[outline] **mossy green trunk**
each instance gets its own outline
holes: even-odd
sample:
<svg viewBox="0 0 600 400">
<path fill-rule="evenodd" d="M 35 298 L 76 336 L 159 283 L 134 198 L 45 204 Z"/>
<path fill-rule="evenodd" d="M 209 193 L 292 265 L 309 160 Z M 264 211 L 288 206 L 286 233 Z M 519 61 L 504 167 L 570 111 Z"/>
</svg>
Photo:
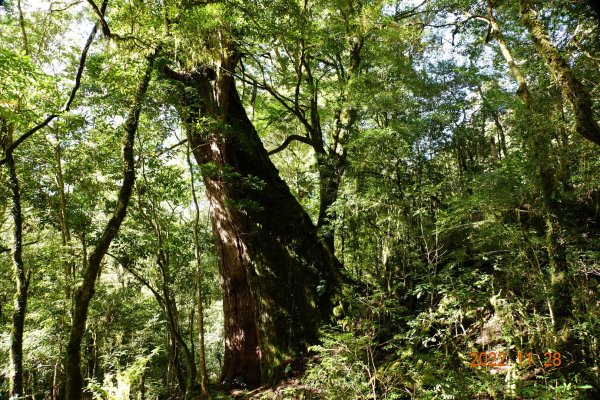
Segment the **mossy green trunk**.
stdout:
<svg viewBox="0 0 600 400">
<path fill-rule="evenodd" d="M 561 211 L 556 198 L 557 194 L 555 189 L 556 175 L 552 161 L 549 156 L 551 149 L 551 139 L 546 129 L 535 119 L 539 118 L 539 107 L 532 95 L 524 75 L 515 61 L 493 12 L 492 2 L 488 0 L 488 18 L 492 32 L 509 67 L 519 86 L 517 92 L 527 111 L 526 118 L 531 118 L 530 132 L 527 138 L 527 142 L 531 156 L 537 166 L 539 182 L 543 201 L 543 211 L 546 224 L 546 247 L 551 278 L 551 285 L 550 302 L 555 332 L 563 334 L 562 342 L 564 346 L 568 341 L 568 323 L 573 316 L 572 297 L 572 291 L 568 277 L 569 268 L 567 260 L 566 247 L 560 222 Z M 522 20 L 530 32 L 536 47 L 540 51 L 544 50 L 543 57 L 547 63 L 551 62 L 549 66 L 555 76 L 557 72 L 553 68 L 560 64 L 561 74 L 571 77 L 569 83 L 577 82 L 556 49 L 552 45 L 545 35 L 531 8 L 530 2 L 526 0 L 520 0 Z M 578 132 L 588 139 L 600 144 L 594 137 L 594 126 L 587 125 L 586 133 L 577 128 Z M 561 86 L 561 90 L 571 90 L 566 86 Z M 577 114 L 577 104 L 572 103 L 575 111 Z M 578 116 L 575 114 L 576 126 Z"/>
<path fill-rule="evenodd" d="M 569 66 L 567 62 L 554 45 L 545 30 L 544 27 L 537 17 L 530 0 L 519 0 L 520 5 L 521 19 L 524 25 L 527 29 L 530 35 L 535 48 L 541 56 L 552 75 L 554 80 L 564 96 L 572 106 L 573 114 L 574 130 L 580 135 L 598 145 L 600 145 L 600 128 L 594 116 L 592 99 L 588 90 L 577 78 Z"/>
</svg>

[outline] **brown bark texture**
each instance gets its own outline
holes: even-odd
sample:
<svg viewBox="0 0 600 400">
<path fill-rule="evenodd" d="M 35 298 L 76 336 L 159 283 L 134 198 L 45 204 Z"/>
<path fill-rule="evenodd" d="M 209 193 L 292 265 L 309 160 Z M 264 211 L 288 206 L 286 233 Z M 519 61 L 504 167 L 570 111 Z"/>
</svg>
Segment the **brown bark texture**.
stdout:
<svg viewBox="0 0 600 400">
<path fill-rule="evenodd" d="M 233 71 L 237 63 L 236 56 L 222 60 L 218 74 L 210 68 L 183 73 L 164 68 L 165 74 L 180 85 L 182 97 L 180 112 L 196 161 L 202 168 L 206 194 L 210 205 L 210 217 L 217 247 L 223 296 L 225 348 L 224 363 L 220 381 L 225 386 L 253 386 L 268 380 L 276 369 L 316 340 L 319 322 L 329 314 L 331 296 L 335 289 L 339 263 L 318 237 L 316 228 L 305 211 L 294 197 L 270 160 L 254 127 L 245 112 L 232 77 L 227 71 Z"/>
</svg>

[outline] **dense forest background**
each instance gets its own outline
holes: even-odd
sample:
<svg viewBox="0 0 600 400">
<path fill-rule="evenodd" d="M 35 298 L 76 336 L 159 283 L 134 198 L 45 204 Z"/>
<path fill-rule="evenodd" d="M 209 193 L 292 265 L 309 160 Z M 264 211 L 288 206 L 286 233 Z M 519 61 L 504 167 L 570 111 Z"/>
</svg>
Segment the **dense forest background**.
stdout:
<svg viewBox="0 0 600 400">
<path fill-rule="evenodd" d="M 0 399 L 138 399 L 251 397 L 258 399 L 597 399 L 600 395 L 600 14 L 595 14 L 594 2 L 554 0 L 5 0 L 0 5 Z"/>
</svg>

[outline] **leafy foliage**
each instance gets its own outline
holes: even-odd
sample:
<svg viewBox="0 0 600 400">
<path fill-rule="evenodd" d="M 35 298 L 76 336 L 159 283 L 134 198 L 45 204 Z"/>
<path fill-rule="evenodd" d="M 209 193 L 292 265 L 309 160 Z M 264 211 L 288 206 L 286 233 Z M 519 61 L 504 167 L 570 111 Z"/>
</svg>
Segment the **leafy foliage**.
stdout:
<svg viewBox="0 0 600 400">
<path fill-rule="evenodd" d="M 212 242 L 220 227 L 210 223 L 209 201 L 203 194 L 203 177 L 216 178 L 260 194 L 266 182 L 210 163 L 191 165 L 180 118 L 182 100 L 165 77 L 168 69 L 204 73 L 222 57 L 224 39 L 233 42 L 242 60 L 232 75 L 249 116 L 279 172 L 325 238 L 332 234 L 343 277 L 333 314 L 318 343 L 309 347 L 306 371 L 290 367 L 281 373 L 295 383 L 258 398 L 462 399 L 467 398 L 580 399 L 597 397 L 600 384 L 600 226 L 600 149 L 572 130 L 575 114 L 522 23 L 518 2 L 333 0 L 303 1 L 110 1 L 105 20 L 111 34 L 100 28 L 92 44 L 71 112 L 61 112 L 79 66 L 82 47 L 98 16 L 85 2 L 21 0 L 0 5 L 0 160 L 12 142 L 54 112 L 60 115 L 13 150 L 23 206 L 25 267 L 31 273 L 24 345 L 26 394 L 40 398 L 61 398 L 64 384 L 64 357 L 75 292 L 92 249 L 114 207 L 121 181 L 120 138 L 145 57 L 160 44 L 160 57 L 142 113 L 135 147 L 137 179 L 128 215 L 102 266 L 83 341 L 83 366 L 89 397 L 102 399 L 183 397 L 186 373 L 183 346 L 190 349 L 194 362 L 199 364 L 198 309 L 203 309 L 208 377 L 216 383 L 223 363 L 223 315 L 219 279 L 219 251 Z M 593 99 L 593 119 L 598 122 L 600 30 L 582 2 L 533 2 L 541 25 Z M 9 358 L 15 282 L 11 257 L 13 220 L 7 168 L 0 165 L 0 398 L 8 389 L 11 367 Z M 473 353 L 506 352 L 507 366 L 471 366 Z M 565 295 L 570 299 L 566 326 L 558 328 L 556 298 Z M 339 183 L 330 205 L 322 209 L 327 172 Z M 525 103 L 513 70 L 519 67 L 533 99 Z M 515 63 L 510 64 L 492 27 L 493 16 Z M 229 132 L 225 121 L 205 118 L 203 128 Z M 561 351 L 561 366 L 544 366 L 544 353 Z M 568 269 L 558 290 L 556 262 L 562 256 Z M 237 201 L 236 211 L 257 211 L 255 202 Z M 192 183 L 201 209 L 197 225 Z M 531 352 L 534 364 L 516 362 Z"/>
</svg>

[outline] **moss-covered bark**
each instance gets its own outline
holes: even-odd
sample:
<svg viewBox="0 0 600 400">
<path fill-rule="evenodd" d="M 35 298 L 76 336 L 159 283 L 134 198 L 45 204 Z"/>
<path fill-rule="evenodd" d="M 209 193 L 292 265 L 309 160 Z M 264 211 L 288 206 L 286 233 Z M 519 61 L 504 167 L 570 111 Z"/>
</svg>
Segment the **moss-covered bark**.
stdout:
<svg viewBox="0 0 600 400">
<path fill-rule="evenodd" d="M 537 17 L 530 0 L 519 0 L 520 6 L 521 20 L 528 31 L 531 37 L 534 46 L 541 56 L 553 76 L 554 80 L 564 96 L 572 106 L 573 110 L 574 130 L 580 135 L 598 145 L 600 145 L 600 128 L 594 117 L 592 99 L 588 90 L 577 78 L 569 66 L 567 62 L 551 41 L 542 24 Z"/>
<path fill-rule="evenodd" d="M 555 331 L 567 333 L 567 324 L 573 314 L 572 303 L 572 291 L 568 277 L 569 270 L 566 253 L 566 247 L 563 236 L 560 221 L 561 211 L 558 206 L 555 187 L 556 173 L 549 156 L 551 141 L 545 129 L 534 122 L 530 127 L 529 137 L 527 142 L 533 159 L 537 165 L 539 182 L 543 201 L 543 210 L 546 223 L 546 245 L 551 277 L 551 289 L 550 298 L 551 310 Z M 488 0 L 488 16 L 493 34 L 499 45 L 502 53 L 519 86 L 517 93 L 526 108 L 530 118 L 540 113 L 524 76 L 515 61 L 498 23 L 493 14 L 492 4 Z M 568 340 L 567 334 L 563 338 L 565 344 Z"/>
</svg>

